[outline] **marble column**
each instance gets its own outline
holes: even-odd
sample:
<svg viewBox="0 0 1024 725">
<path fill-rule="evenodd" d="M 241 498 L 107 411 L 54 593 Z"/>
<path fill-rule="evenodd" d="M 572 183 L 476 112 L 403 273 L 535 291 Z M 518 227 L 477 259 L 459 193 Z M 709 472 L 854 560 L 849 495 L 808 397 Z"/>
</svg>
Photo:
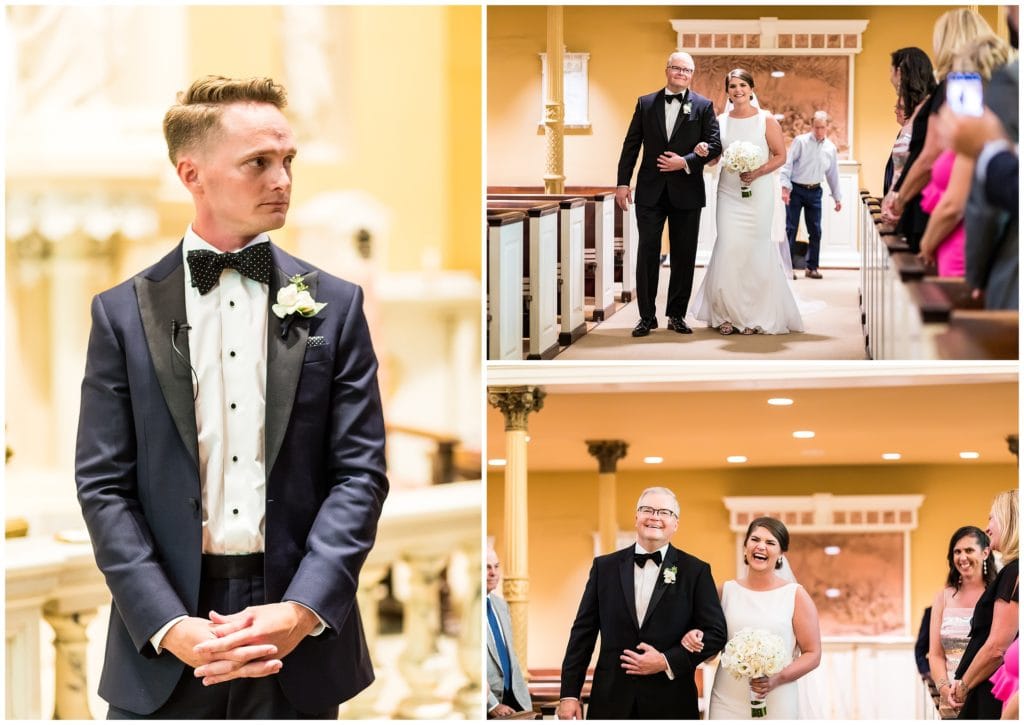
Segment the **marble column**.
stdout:
<svg viewBox="0 0 1024 725">
<path fill-rule="evenodd" d="M 528 414 L 541 410 L 546 393 L 543 389 L 531 386 L 490 387 L 488 394 L 488 403 L 502 412 L 505 421 L 506 449 L 504 517 L 505 573 L 503 580 L 503 594 L 509 605 L 512 628 L 512 640 L 519 661 L 524 668 L 528 668 L 527 647 L 527 613 L 529 586 L 528 575 L 527 458 L 526 443 Z"/>
<path fill-rule="evenodd" d="M 44 617 L 55 631 L 54 645 L 55 649 L 55 693 L 54 720 L 89 720 L 93 717 L 89 710 L 86 662 L 86 653 L 88 642 L 86 627 L 96 615 L 96 611 L 58 612 L 45 608 Z"/>
<path fill-rule="evenodd" d="M 591 440 L 586 442 L 589 454 L 595 457 L 599 463 L 598 486 L 598 495 L 599 511 L 598 515 L 600 547 L 600 553 L 605 554 L 615 550 L 617 529 L 616 474 L 618 460 L 626 456 L 628 444 L 621 440 Z"/>
<path fill-rule="evenodd" d="M 544 110 L 544 117 L 546 154 L 544 179 L 545 193 L 560 194 L 564 192 L 564 98 L 563 85 L 564 63 L 564 37 L 563 8 L 559 6 L 549 6 L 547 10 L 547 45 L 546 49 L 547 67 Z"/>
<path fill-rule="evenodd" d="M 451 700 L 438 696 L 437 689 L 443 673 L 439 666 L 438 643 L 440 632 L 440 590 L 441 574 L 448 560 L 447 554 L 427 553 L 406 553 L 402 558 L 409 566 L 408 592 L 404 598 L 404 627 L 406 646 L 399 659 L 398 667 L 411 693 L 400 703 L 397 714 L 399 719 L 448 719 L 452 714 Z"/>
</svg>

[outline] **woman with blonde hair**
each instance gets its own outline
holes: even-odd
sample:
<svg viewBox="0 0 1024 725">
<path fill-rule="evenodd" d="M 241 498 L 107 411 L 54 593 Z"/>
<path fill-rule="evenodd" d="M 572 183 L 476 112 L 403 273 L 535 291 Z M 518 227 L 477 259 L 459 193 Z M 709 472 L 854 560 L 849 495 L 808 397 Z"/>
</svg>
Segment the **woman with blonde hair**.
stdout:
<svg viewBox="0 0 1024 725">
<path fill-rule="evenodd" d="M 952 708 L 961 708 L 959 719 L 1000 719 L 1002 703 L 993 696 L 990 677 L 1002 663 L 1004 654 L 1018 635 L 1019 588 L 1018 491 L 1010 490 L 997 495 L 992 504 L 987 531 L 993 550 L 1002 553 L 1002 567 L 993 583 L 988 586 L 975 607 L 971 625 L 970 638 L 950 689 L 947 700 Z"/>
<path fill-rule="evenodd" d="M 953 55 L 966 43 L 980 36 L 993 34 L 992 29 L 977 11 L 969 8 L 956 8 L 946 12 L 936 21 L 933 34 L 933 53 L 936 79 L 940 82 L 922 108 L 914 124 L 909 155 L 903 173 L 883 201 L 883 213 L 886 217 L 899 219 L 899 231 L 905 235 L 912 251 L 918 253 L 928 217 L 920 208 L 920 192 L 929 181 L 934 162 L 944 147 L 935 130 L 936 115 L 945 101 L 946 91 L 945 78 L 952 68 Z"/>
<path fill-rule="evenodd" d="M 920 243 L 919 257 L 926 262 L 936 262 L 939 277 L 960 277 L 965 275 L 965 232 L 963 220 L 974 171 L 974 160 L 949 148 L 950 117 L 944 110 L 938 116 L 936 130 L 940 144 L 944 148 L 933 163 L 930 180 L 921 193 L 921 210 L 930 215 Z M 996 68 L 1005 64 L 1012 54 L 1012 50 L 1007 42 L 989 33 L 963 44 L 951 57 L 951 70 L 978 73 L 986 83 Z"/>
</svg>

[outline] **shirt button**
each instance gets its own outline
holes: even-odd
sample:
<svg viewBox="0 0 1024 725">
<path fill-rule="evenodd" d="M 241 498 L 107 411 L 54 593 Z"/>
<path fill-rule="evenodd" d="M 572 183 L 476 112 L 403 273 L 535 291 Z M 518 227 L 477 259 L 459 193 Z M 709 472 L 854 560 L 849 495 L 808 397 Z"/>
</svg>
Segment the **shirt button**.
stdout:
<svg viewBox="0 0 1024 725">
<path fill-rule="evenodd" d="M 230 407 L 233 411 L 237 407 L 235 403 L 231 403 L 230 406 Z"/>
<path fill-rule="evenodd" d="M 232 307 L 236 306 L 235 305 L 235 302 L 232 300 L 229 301 L 229 306 Z"/>
<path fill-rule="evenodd" d="M 234 351 L 230 351 L 230 357 L 234 357 L 236 356 L 236 352 Z"/>
<path fill-rule="evenodd" d="M 237 456 L 233 456 L 232 459 L 233 462 L 237 462 L 238 461 L 238 457 Z"/>
<path fill-rule="evenodd" d="M 233 513 L 234 515 L 238 515 L 239 511 L 236 507 L 234 510 L 233 508 Z"/>
</svg>

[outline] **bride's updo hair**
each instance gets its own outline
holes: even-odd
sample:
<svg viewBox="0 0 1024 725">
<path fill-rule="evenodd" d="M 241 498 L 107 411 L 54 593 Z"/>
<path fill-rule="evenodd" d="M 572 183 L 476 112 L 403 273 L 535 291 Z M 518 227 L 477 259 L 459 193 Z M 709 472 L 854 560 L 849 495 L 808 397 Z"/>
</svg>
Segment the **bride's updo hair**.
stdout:
<svg viewBox="0 0 1024 725">
<path fill-rule="evenodd" d="M 774 518 L 768 517 L 758 517 L 751 522 L 744 537 L 744 547 L 749 539 L 754 530 L 759 527 L 767 529 L 778 542 L 780 546 L 780 550 L 784 553 L 788 551 L 789 543 L 789 534 L 785 525 L 780 521 Z M 783 564 L 780 556 L 775 565 L 775 569 L 781 569 Z M 744 555 L 744 564 L 749 564 Z M 731 76 L 738 71 L 732 71 L 729 76 Z M 737 70 L 741 73 L 745 73 L 745 71 Z"/>
<path fill-rule="evenodd" d="M 730 78 L 737 78 L 747 83 L 752 90 L 755 87 L 754 80 L 751 74 L 747 71 L 741 68 L 737 68 L 730 71 L 725 78 L 724 85 L 727 94 Z"/>
</svg>

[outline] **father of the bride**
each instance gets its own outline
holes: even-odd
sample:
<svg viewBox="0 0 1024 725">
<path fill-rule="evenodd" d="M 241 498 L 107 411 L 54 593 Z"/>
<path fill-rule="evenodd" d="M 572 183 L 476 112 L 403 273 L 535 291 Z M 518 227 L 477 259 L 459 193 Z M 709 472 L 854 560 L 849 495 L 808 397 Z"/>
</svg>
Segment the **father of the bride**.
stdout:
<svg viewBox="0 0 1024 725">
<path fill-rule="evenodd" d="M 709 565 L 668 543 L 678 527 L 679 505 L 673 491 L 659 487 L 646 489 L 639 498 L 635 518 L 636 544 L 594 560 L 562 664 L 558 719 L 581 719 L 580 694 L 598 633 L 602 643 L 595 670 L 587 715 L 588 719 L 695 719 L 699 717 L 694 671 L 700 663 L 716 654 L 726 645 L 726 624 Z M 704 629 L 704 650 L 692 654 L 681 647 L 681 638 L 691 627 Z"/>
<path fill-rule="evenodd" d="M 194 82 L 165 115 L 164 128 L 171 161 L 194 202 L 195 214 L 180 243 L 152 267 L 94 298 L 75 458 L 78 495 L 97 559 L 113 598 L 99 695 L 110 703 L 110 719 L 337 718 L 338 706 L 374 680 L 355 597 L 359 572 L 371 548 L 386 492 L 383 422 L 373 349 L 358 287 L 319 270 L 272 245 L 266 232 L 283 227 L 289 205 L 295 140 L 284 114 L 285 90 L 267 77 L 239 80 L 211 76 Z"/>
<path fill-rule="evenodd" d="M 688 53 L 676 52 L 669 56 L 666 66 L 666 88 L 639 98 L 622 147 L 617 174 L 616 203 L 625 211 L 632 199 L 630 183 L 641 146 L 643 153 L 636 184 L 636 213 L 639 238 L 636 269 L 637 301 L 640 319 L 632 333 L 634 337 L 648 336 L 658 325 L 654 309 L 659 280 L 661 240 L 666 218 L 669 225 L 671 270 L 666 307 L 669 329 L 681 333 L 691 333 L 685 318 L 693 281 L 701 210 L 706 205 L 703 166 L 718 157 L 722 151 L 717 120 L 711 101 L 689 89 L 696 66 Z M 702 157 L 693 153 L 697 144 L 704 144 L 708 153 Z"/>
</svg>

